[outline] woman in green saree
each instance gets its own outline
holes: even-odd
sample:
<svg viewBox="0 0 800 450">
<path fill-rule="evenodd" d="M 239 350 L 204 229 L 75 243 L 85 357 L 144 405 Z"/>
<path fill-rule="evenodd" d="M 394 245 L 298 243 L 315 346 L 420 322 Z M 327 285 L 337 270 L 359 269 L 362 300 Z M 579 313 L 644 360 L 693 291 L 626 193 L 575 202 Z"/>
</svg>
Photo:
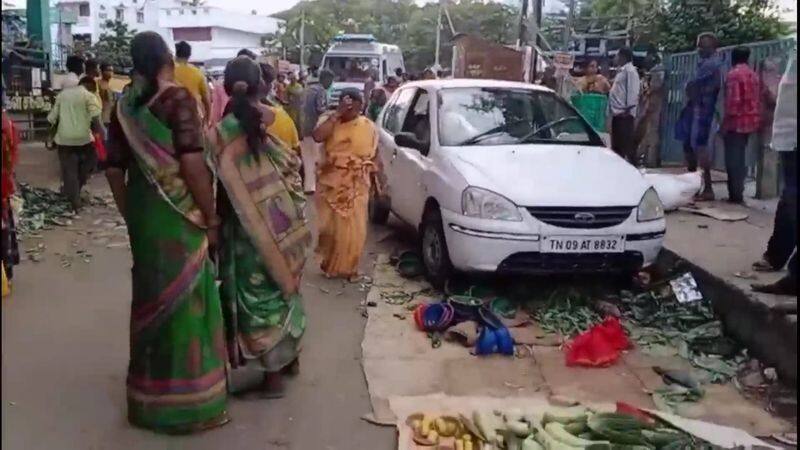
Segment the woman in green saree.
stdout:
<svg viewBox="0 0 800 450">
<path fill-rule="evenodd" d="M 299 180 L 299 160 L 296 154 L 266 131 L 274 119 L 272 109 L 260 103 L 261 69 L 251 58 L 239 57 L 226 65 L 224 86 L 231 98 L 221 121 L 208 136 L 221 186 L 218 190 L 218 211 L 222 220 L 219 254 L 221 282 L 220 290 L 226 323 L 230 361 L 233 369 L 251 361 L 265 372 L 261 395 L 272 398 L 283 396 L 282 373 L 297 371 L 300 341 L 305 329 L 305 316 L 298 288 L 300 275 L 312 240 L 303 211 L 304 200 Z"/>
<path fill-rule="evenodd" d="M 133 425 L 165 433 L 188 433 L 224 424 L 228 421 L 226 410 L 226 353 L 223 318 L 210 255 L 216 245 L 220 221 L 215 212 L 212 176 L 207 166 L 196 101 L 188 91 L 172 83 L 173 64 L 172 55 L 161 37 L 152 31 L 135 35 L 131 45 L 135 80 L 116 104 L 109 128 L 108 166 L 106 174 L 119 210 L 127 223 L 133 257 L 133 294 L 130 330 L 130 360 L 127 379 L 128 419 Z"/>
</svg>

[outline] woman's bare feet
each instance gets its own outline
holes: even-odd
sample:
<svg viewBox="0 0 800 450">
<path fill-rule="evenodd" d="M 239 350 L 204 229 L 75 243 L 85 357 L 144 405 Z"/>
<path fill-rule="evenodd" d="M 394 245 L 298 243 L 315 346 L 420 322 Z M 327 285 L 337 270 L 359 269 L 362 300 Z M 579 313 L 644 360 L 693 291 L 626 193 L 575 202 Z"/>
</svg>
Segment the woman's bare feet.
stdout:
<svg viewBox="0 0 800 450">
<path fill-rule="evenodd" d="M 282 376 L 280 372 L 269 372 L 265 373 L 262 391 L 262 398 L 275 399 L 284 397 L 285 393 L 285 389 Z"/>
<path fill-rule="evenodd" d="M 300 370 L 299 362 L 299 358 L 296 358 L 293 362 L 288 365 L 283 369 L 283 373 L 289 376 L 296 376 L 299 374 Z"/>
<path fill-rule="evenodd" d="M 770 262 L 765 259 L 767 258 L 763 258 L 752 265 L 753 270 L 760 272 L 774 272 L 780 270 L 779 268 L 775 268 Z"/>
<path fill-rule="evenodd" d="M 715 195 L 712 189 L 707 189 L 702 192 L 694 197 L 695 202 L 696 201 L 711 201 L 715 200 Z"/>
</svg>

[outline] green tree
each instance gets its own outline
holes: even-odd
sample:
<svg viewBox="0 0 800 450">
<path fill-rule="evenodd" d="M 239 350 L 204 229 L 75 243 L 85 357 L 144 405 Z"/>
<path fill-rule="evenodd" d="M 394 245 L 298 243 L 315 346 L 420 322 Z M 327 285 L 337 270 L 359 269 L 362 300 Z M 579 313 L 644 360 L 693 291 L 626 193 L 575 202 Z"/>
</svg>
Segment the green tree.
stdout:
<svg viewBox="0 0 800 450">
<path fill-rule="evenodd" d="M 379 41 L 398 45 L 403 49 L 407 70 L 420 71 L 434 62 L 438 5 L 432 2 L 418 7 L 414 0 L 317 0 L 298 3 L 295 7 L 274 16 L 286 20 L 280 31 L 278 40 L 287 51 L 288 59 L 299 62 L 299 43 L 301 16 L 305 11 L 305 30 L 306 64 L 311 65 L 319 64 L 333 37 L 342 32 L 363 33 L 373 34 Z M 448 7 L 456 31 L 476 34 L 490 40 L 506 44 L 513 44 L 516 40 L 518 13 L 514 8 L 498 3 L 475 0 L 461 0 Z M 441 65 L 448 66 L 452 52 L 450 41 L 453 34 L 443 18 L 440 59 Z"/>
<path fill-rule="evenodd" d="M 112 20 L 108 20 L 102 25 L 103 31 L 97 41 L 92 47 L 92 51 L 96 56 L 98 60 L 112 64 L 117 69 L 128 68 L 132 66 L 132 62 L 130 52 L 130 44 L 137 30 L 128 28 L 127 24 L 121 21 Z"/>
<path fill-rule="evenodd" d="M 660 45 L 666 52 L 678 52 L 693 50 L 696 44 L 696 36 L 700 33 L 708 31 L 714 32 L 718 37 L 722 46 L 732 45 L 776 39 L 788 32 L 787 27 L 780 21 L 777 8 L 768 0 L 670 0 L 666 7 L 655 19 L 659 33 Z"/>
</svg>

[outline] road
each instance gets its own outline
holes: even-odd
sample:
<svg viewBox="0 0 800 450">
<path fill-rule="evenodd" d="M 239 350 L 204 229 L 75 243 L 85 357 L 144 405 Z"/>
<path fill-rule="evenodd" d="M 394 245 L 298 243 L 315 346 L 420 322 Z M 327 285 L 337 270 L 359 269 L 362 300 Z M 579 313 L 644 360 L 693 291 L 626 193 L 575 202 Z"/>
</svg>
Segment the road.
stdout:
<svg viewBox="0 0 800 450">
<path fill-rule="evenodd" d="M 128 249 L 92 246 L 86 237 L 66 229 L 53 229 L 44 235 L 45 251 L 41 263 L 25 262 L 16 268 L 12 296 L 2 300 L 2 447 L 11 450 L 55 449 L 66 450 L 299 449 L 390 449 L 395 447 L 394 429 L 372 426 L 359 418 L 370 410 L 366 385 L 360 362 L 364 320 L 358 307 L 366 294 L 357 286 L 324 279 L 315 264 L 309 264 L 302 288 L 309 322 L 301 358 L 301 375 L 288 383 L 286 397 L 279 400 L 229 400 L 230 423 L 223 428 L 192 436 L 163 436 L 130 427 L 126 420 L 125 377 L 128 359 L 128 328 L 130 312 L 130 258 Z M 41 147 L 23 147 L 18 179 L 35 185 L 56 187 L 58 178 L 56 156 Z M 56 253 L 69 254 L 84 248 L 93 254 L 89 263 L 76 259 L 70 267 L 62 267 L 62 258 Z M 374 240 L 380 232 L 373 229 L 363 267 L 368 270 L 375 253 L 387 250 Z M 74 225 L 75 229 L 90 228 L 98 216 L 109 215 L 109 211 L 83 215 Z M 106 189 L 102 176 L 95 176 L 89 188 L 96 193 Z M 38 241 L 25 241 L 22 248 L 34 246 Z"/>
</svg>

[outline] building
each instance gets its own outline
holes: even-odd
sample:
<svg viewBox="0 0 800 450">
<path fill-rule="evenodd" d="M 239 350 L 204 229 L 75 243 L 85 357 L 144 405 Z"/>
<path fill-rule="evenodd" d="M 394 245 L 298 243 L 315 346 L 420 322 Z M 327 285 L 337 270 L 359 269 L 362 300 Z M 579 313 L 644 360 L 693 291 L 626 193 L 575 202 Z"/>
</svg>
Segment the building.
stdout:
<svg viewBox="0 0 800 450">
<path fill-rule="evenodd" d="M 170 47 L 183 39 L 193 46 L 192 62 L 209 66 L 223 65 L 244 47 L 258 54 L 264 50 L 265 37 L 276 34 L 282 20 L 267 16 L 235 12 L 201 4 L 193 5 L 186 0 L 62 0 L 51 13 L 51 32 L 54 37 L 54 46 L 68 52 L 75 47 L 95 44 L 104 31 L 104 24 L 111 19 L 125 22 L 129 29 L 137 31 L 155 31 L 163 37 Z"/>
<path fill-rule="evenodd" d="M 70 32 L 73 41 L 81 41 L 88 45 L 95 44 L 104 30 L 104 24 L 110 20 L 117 20 L 126 23 L 129 29 L 139 31 L 156 31 L 164 37 L 167 31 L 159 27 L 159 8 L 177 6 L 181 4 L 180 0 L 66 0 L 57 3 L 57 12 L 66 17 L 77 17 L 77 21 L 70 25 Z M 62 40 L 58 43 L 65 45 L 73 45 Z M 64 33 L 58 33 L 63 37 Z"/>
<path fill-rule="evenodd" d="M 163 8 L 159 11 L 159 27 L 166 30 L 165 38 L 170 45 L 180 41 L 187 41 L 192 47 L 191 62 L 201 64 L 210 69 L 215 67 L 222 66 L 242 49 L 246 48 L 260 55 L 264 50 L 265 37 L 276 34 L 282 20 L 267 16 L 234 12 L 210 6 L 182 6 Z"/>
</svg>

